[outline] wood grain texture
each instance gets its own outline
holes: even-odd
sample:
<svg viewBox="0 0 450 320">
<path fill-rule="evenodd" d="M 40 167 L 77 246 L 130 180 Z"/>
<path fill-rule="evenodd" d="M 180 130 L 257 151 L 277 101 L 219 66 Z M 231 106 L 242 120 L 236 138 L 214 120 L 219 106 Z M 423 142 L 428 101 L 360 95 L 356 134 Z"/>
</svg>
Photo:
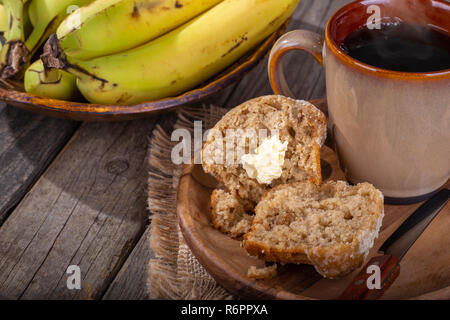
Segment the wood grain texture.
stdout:
<svg viewBox="0 0 450 320">
<path fill-rule="evenodd" d="M 67 142 L 80 125 L 77 122 L 54 119 L 36 115 L 13 107 L 0 102 L 0 216 L 0 226 L 8 214 L 17 204 L 45 169 Z"/>
<path fill-rule="evenodd" d="M 145 300 L 150 298 L 148 286 L 147 285 L 149 277 L 149 269 L 148 267 L 150 259 L 155 257 L 150 245 L 150 228 L 148 227 L 138 243 L 109 287 L 102 299 L 107 300 L 116 300 L 120 299 L 133 300 Z"/>
<path fill-rule="evenodd" d="M 148 217 L 146 209 L 146 183 L 147 179 L 146 160 L 148 134 L 153 129 L 156 119 L 147 119 L 132 122 L 108 124 L 94 123 L 83 125 L 6 221 L 0 230 L 0 297 L 10 299 L 88 299 L 101 297 L 144 232 Z M 70 265 L 77 265 L 81 267 L 82 290 L 68 290 L 66 286 L 66 268 Z"/>
</svg>

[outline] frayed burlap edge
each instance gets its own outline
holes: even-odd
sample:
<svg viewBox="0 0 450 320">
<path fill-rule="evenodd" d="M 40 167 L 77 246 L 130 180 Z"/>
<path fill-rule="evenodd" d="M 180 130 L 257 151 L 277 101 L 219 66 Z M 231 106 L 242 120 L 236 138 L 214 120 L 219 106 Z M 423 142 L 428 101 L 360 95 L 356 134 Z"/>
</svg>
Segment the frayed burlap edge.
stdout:
<svg viewBox="0 0 450 320">
<path fill-rule="evenodd" d="M 182 172 L 183 166 L 176 166 L 171 160 L 171 149 L 180 142 L 172 142 L 170 136 L 158 125 L 154 131 L 150 142 L 149 163 L 149 190 L 148 201 L 149 209 L 152 215 L 150 246 L 156 256 L 149 261 L 149 270 L 148 285 L 150 296 L 155 299 L 210 299 L 214 300 L 225 299 L 234 298 L 210 276 L 197 260 L 187 245 L 180 230 L 176 213 L 177 191 L 179 179 Z M 179 110 L 174 129 L 184 128 L 190 130 L 193 134 L 194 121 L 203 121 L 203 132 L 211 127 L 225 114 L 227 110 L 214 106 L 204 106 L 200 107 L 189 107 Z"/>
</svg>

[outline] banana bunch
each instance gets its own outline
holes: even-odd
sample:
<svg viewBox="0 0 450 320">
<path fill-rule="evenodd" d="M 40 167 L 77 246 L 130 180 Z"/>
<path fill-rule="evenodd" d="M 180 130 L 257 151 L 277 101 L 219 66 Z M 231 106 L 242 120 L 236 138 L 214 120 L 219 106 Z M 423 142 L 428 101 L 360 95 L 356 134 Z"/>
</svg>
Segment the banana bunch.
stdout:
<svg viewBox="0 0 450 320">
<path fill-rule="evenodd" d="M 155 100 L 179 94 L 200 84 L 233 63 L 280 27 L 290 17 L 300 0 L 225 0 L 221 1 L 125 0 L 98 0 L 78 11 L 78 22 L 72 14 L 60 25 L 55 35 L 52 35 L 46 45 L 42 58 L 46 67 L 61 69 L 77 77 L 77 86 L 85 98 L 92 103 L 116 105 L 127 105 Z"/>
<path fill-rule="evenodd" d="M 92 5 L 82 8 L 74 15 L 69 16 L 57 29 L 57 35 L 61 49 L 70 57 L 82 60 L 87 60 L 98 57 L 119 53 L 138 46 L 154 39 L 174 29 L 221 2 L 221 0 L 97 0 Z"/>
<path fill-rule="evenodd" d="M 121 105 L 127 105 L 155 100 L 179 94 L 204 82 L 233 63 L 279 28 L 294 11 L 300 0 L 0 0 L 0 38 L 2 42 L 0 49 L 0 77 L 2 81 L 22 79 L 27 92 L 48 97 L 67 100 L 79 99 L 81 93 L 90 103 Z M 31 59 L 40 55 L 39 51 L 45 42 L 44 53 L 30 66 Z"/>
<path fill-rule="evenodd" d="M 23 72 L 29 64 L 31 59 L 51 34 L 55 32 L 60 23 L 65 19 L 72 10 L 86 5 L 94 0 L 2 0 L 2 7 L 3 11 L 0 11 L 3 23 L 3 33 L 4 43 L 0 52 L 0 75 L 2 79 L 16 79 L 23 77 Z"/>
</svg>

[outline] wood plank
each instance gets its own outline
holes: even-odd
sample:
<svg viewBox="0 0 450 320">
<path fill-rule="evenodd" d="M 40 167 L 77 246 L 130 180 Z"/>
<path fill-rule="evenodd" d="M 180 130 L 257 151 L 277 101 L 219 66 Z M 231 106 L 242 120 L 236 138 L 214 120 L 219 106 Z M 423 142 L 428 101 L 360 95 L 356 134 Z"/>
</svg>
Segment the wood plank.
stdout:
<svg viewBox="0 0 450 320">
<path fill-rule="evenodd" d="M 0 297 L 11 299 L 88 299 L 101 297 L 144 232 L 148 216 L 146 208 L 146 182 L 147 178 L 146 159 L 148 136 L 154 126 L 156 119 L 144 119 L 136 121 L 121 123 L 88 123 L 83 125 L 6 221 L 0 231 Z M 66 268 L 70 265 L 77 265 L 81 268 L 82 290 L 68 290 L 66 286 Z"/>
<path fill-rule="evenodd" d="M 114 280 L 105 295 L 103 299 L 148 299 L 147 281 L 149 276 L 147 267 L 152 253 L 149 247 L 149 235 L 147 230 Z M 230 108 L 253 97 L 272 93 L 266 72 L 267 59 L 246 76 L 237 84 L 220 95 L 206 101 L 214 104 Z M 323 34 L 326 22 L 330 15 L 344 4 L 351 0 L 328 0 L 324 1 L 302 0 L 301 4 L 294 15 L 294 19 L 290 26 L 290 30 L 300 28 L 318 32 Z M 297 76 L 301 79 L 302 74 L 308 74 L 312 80 L 300 86 L 300 80 L 294 88 L 295 93 L 306 98 L 319 98 L 325 96 L 325 88 L 323 72 L 322 68 L 314 63 L 314 59 L 305 53 L 303 59 L 288 57 L 287 65 L 295 63 L 302 66 L 307 65 L 308 69 L 300 74 L 290 76 Z"/>
<path fill-rule="evenodd" d="M 140 239 L 138 243 L 109 287 L 102 299 L 109 300 L 116 300 L 120 299 L 133 300 L 145 300 L 150 298 L 147 286 L 147 282 L 149 277 L 148 264 L 153 255 L 149 243 L 151 235 L 149 225 Z M 226 105 L 232 94 L 238 84 L 234 84 L 220 93 L 202 102 L 206 104 L 214 104 L 218 106 Z M 168 133 L 170 133 L 176 120 L 175 113 L 170 113 L 161 118 L 157 123 Z"/>
<path fill-rule="evenodd" d="M 145 232 L 114 280 L 103 297 L 104 300 L 146 300 L 150 298 L 149 292 L 147 284 L 149 280 L 149 268 L 148 268 L 150 259 L 155 258 L 154 253 L 150 247 L 150 228 L 147 228 Z"/>
<path fill-rule="evenodd" d="M 78 122 L 50 118 L 38 115 L 7 105 L 3 102 L 0 102 L 0 195 L 0 226 L 3 222 L 13 207 L 14 208 L 48 165 L 67 142 L 80 125 Z"/>
</svg>

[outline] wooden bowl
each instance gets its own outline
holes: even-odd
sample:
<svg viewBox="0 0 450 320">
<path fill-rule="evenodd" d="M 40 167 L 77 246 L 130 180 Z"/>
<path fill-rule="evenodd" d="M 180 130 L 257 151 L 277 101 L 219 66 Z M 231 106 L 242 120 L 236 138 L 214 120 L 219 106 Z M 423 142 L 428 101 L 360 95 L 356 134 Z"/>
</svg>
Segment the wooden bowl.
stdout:
<svg viewBox="0 0 450 320">
<path fill-rule="evenodd" d="M 130 106 L 104 105 L 76 102 L 45 98 L 19 91 L 0 88 L 0 99 L 11 105 L 19 107 L 27 110 L 61 118 L 84 121 L 104 121 L 131 120 L 152 115 L 181 106 L 194 103 L 205 99 L 219 92 L 240 79 L 259 63 L 264 58 L 278 38 L 284 33 L 290 21 L 287 21 L 278 31 L 274 33 L 268 38 L 258 47 L 246 55 L 237 62 L 215 77 L 199 87 L 178 96 L 144 103 Z"/>
<path fill-rule="evenodd" d="M 218 231 L 212 226 L 210 216 L 210 194 L 217 184 L 214 178 L 204 173 L 201 165 L 186 165 L 179 186 L 177 212 L 181 229 L 185 239 L 190 248 L 199 261 L 218 283 L 236 296 L 246 299 L 336 299 L 343 291 L 359 271 L 358 270 L 339 280 L 323 279 L 310 265 L 292 265 L 278 266 L 278 276 L 269 280 L 253 280 L 246 277 L 249 266 L 265 266 L 264 262 L 248 255 L 241 245 L 240 239 L 233 239 Z M 385 294 L 384 298 L 398 299 L 409 298 L 419 298 L 450 299 L 450 271 L 448 250 L 450 222 L 450 206 L 447 206 L 422 235 L 401 262 L 401 270 L 399 278 Z M 382 229 L 368 258 L 376 254 L 377 250 L 388 236 L 413 212 L 418 205 L 400 206 L 386 206 Z M 324 179 L 344 179 L 344 175 L 339 168 L 337 157 L 331 149 L 325 146 L 322 150 L 322 171 Z"/>
</svg>

